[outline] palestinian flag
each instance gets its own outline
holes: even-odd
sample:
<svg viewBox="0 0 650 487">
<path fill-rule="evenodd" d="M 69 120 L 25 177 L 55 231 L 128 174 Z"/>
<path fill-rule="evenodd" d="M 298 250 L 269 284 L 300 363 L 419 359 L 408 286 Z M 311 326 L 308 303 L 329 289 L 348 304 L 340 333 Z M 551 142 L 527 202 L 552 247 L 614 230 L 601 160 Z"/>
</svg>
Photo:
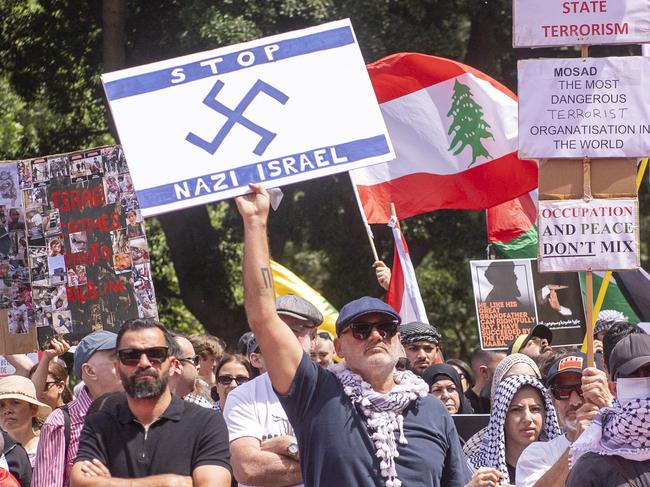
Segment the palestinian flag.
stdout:
<svg viewBox="0 0 650 487">
<path fill-rule="evenodd" d="M 390 218 L 389 205 L 395 203 L 397 216 L 401 219 L 438 209 L 485 209 L 525 194 L 537 187 L 537 162 L 517 158 L 518 109 L 516 97 L 509 89 L 480 71 L 456 61 L 417 53 L 397 53 L 366 66 L 396 153 L 396 160 L 351 171 L 350 175 L 369 223 L 387 223 Z"/>
<path fill-rule="evenodd" d="M 513 259 L 518 258 L 536 258 L 538 241 L 536 225 L 537 202 L 536 191 L 524 195 L 488 209 L 486 213 L 488 238 L 488 242 L 497 250 L 499 258 Z"/>
</svg>

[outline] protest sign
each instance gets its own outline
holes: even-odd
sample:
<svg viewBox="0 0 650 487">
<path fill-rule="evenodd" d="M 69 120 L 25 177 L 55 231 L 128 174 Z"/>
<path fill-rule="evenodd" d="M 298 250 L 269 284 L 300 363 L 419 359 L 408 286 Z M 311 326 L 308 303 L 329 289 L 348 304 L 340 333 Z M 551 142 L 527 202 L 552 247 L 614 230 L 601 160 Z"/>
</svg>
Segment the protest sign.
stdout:
<svg viewBox="0 0 650 487">
<path fill-rule="evenodd" d="M 514 339 L 518 336 L 529 332 L 536 323 L 544 324 L 553 331 L 553 345 L 573 345 L 580 344 L 584 335 L 585 317 L 579 277 L 578 273 L 539 274 L 535 259 L 515 259 L 511 260 L 470 261 L 481 349 L 507 349 Z"/>
<path fill-rule="evenodd" d="M 645 0 L 598 0 L 576 1 L 554 0 L 513 0 L 513 47 L 538 47 L 551 46 L 639 43 L 650 42 L 650 4 Z"/>
<path fill-rule="evenodd" d="M 0 356 L 0 378 L 12 375 L 17 371 L 4 357 Z M 33 363 L 37 363 L 39 360 L 38 353 L 30 353 L 26 355 Z"/>
<path fill-rule="evenodd" d="M 62 334 L 72 343 L 92 331 L 102 329 L 117 330 L 125 319 L 157 316 L 156 302 L 153 290 L 149 254 L 141 213 L 123 152 L 120 147 L 113 146 L 41 158 L 0 163 L 0 256 L 0 322 L 6 322 L 4 338 L 10 341 L 34 334 L 31 350 L 35 348 L 37 335 L 39 345 L 45 346 L 51 337 Z M 5 352 L 18 352 L 17 348 L 24 349 L 29 345 L 23 340 Z"/>
<path fill-rule="evenodd" d="M 639 268 L 639 225 L 638 202 L 634 197 L 625 199 L 599 199 L 589 200 L 539 201 L 538 212 L 538 230 L 539 238 L 538 251 L 540 272 L 582 271 L 601 270 L 627 270 Z"/>
<path fill-rule="evenodd" d="M 247 192 L 249 182 L 273 187 L 337 173 L 393 159 L 394 153 L 349 19 L 324 25 L 102 75 L 106 96 L 128 159 L 143 215 L 147 216 L 232 197 Z"/>
<path fill-rule="evenodd" d="M 650 153 L 650 92 L 647 88 L 650 78 L 650 58 L 632 56 L 626 57 L 567 59 L 525 60 L 518 61 L 519 109 L 519 158 L 561 158 L 642 157 Z"/>
<path fill-rule="evenodd" d="M 537 318 L 535 307 L 534 290 L 529 260 L 525 259 L 512 260 L 470 261 L 479 330 L 480 345 L 482 349 L 505 349 L 519 335 L 527 332 L 536 324 Z"/>
</svg>

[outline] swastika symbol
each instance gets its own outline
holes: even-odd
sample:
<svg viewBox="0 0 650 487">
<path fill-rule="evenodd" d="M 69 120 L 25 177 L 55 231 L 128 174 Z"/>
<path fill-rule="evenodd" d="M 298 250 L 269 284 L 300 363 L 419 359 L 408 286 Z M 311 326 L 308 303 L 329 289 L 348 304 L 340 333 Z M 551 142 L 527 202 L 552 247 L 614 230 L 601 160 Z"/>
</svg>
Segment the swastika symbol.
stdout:
<svg viewBox="0 0 650 487">
<path fill-rule="evenodd" d="M 290 99 L 287 95 L 265 82 L 258 79 L 252 87 L 246 94 L 233 111 L 215 99 L 225 84 L 218 79 L 202 103 L 229 118 L 211 141 L 207 141 L 191 132 L 186 136 L 186 140 L 213 155 L 222 143 L 235 124 L 240 124 L 259 135 L 261 139 L 253 151 L 257 156 L 262 155 L 268 146 L 277 134 L 270 131 L 258 125 L 243 115 L 244 110 L 250 105 L 258 94 L 263 92 L 284 105 Z"/>
</svg>

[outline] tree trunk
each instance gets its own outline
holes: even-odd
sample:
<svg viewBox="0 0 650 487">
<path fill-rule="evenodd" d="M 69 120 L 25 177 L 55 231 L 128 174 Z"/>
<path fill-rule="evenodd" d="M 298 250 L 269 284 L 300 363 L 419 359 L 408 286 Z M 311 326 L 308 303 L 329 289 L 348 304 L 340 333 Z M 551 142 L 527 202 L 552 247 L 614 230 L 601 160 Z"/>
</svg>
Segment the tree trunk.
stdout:
<svg viewBox="0 0 650 487">
<path fill-rule="evenodd" d="M 126 63 L 126 0 L 103 0 L 102 5 L 102 23 L 103 43 L 102 48 L 103 72 L 111 72 L 125 67 Z M 119 142 L 119 140 L 113 118 L 109 110 L 106 110 L 110 132 L 114 139 Z M 102 95 L 105 105 L 108 106 L 104 92 Z"/>
</svg>

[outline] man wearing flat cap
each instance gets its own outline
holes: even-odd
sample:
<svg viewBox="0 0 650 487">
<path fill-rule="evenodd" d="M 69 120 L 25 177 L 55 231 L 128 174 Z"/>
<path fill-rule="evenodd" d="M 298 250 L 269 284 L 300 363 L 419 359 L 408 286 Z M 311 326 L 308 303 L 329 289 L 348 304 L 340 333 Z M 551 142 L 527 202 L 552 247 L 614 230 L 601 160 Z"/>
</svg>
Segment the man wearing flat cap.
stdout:
<svg viewBox="0 0 650 487">
<path fill-rule="evenodd" d="M 430 366 L 434 364 L 440 350 L 440 343 L 441 335 L 435 327 L 427 323 L 415 321 L 400 326 L 399 330 L 401 338 L 401 343 L 405 350 L 411 369 L 415 374 L 420 375 Z"/>
<path fill-rule="evenodd" d="M 618 400 L 610 407 L 602 408 L 594 418 L 591 424 L 571 447 L 569 457 L 570 470 L 566 485 L 570 487 L 595 486 L 611 487 L 626 486 L 650 486 L 650 334 L 634 334 L 626 337 L 615 345 L 609 359 L 610 387 Z"/>
<path fill-rule="evenodd" d="M 397 371 L 395 367 L 400 351 L 399 314 L 382 300 L 365 296 L 347 304 L 341 309 L 336 325 L 335 350 L 344 361 L 325 369 L 312 362 L 290 329 L 286 327 L 276 308 L 273 281 L 271 277 L 267 231 L 269 196 L 263 186 L 250 184 L 251 193 L 237 198 L 236 202 L 244 224 L 244 301 L 248 320 L 263 353 L 270 379 L 297 437 L 303 482 L 311 487 L 339 486 L 376 487 L 464 486 L 471 478 L 451 416 L 441 402 L 429 394 L 426 383 L 410 371 Z"/>
<path fill-rule="evenodd" d="M 268 373 L 263 373 L 257 377 L 243 384 L 229 393 L 224 412 L 224 417 L 228 426 L 233 473 L 240 487 L 248 487 L 263 485 L 268 487 L 283 486 L 302 486 L 302 478 L 300 470 L 298 446 L 294 431 L 280 402 L 274 391 Z M 276 298 L 276 309 L 280 318 L 295 335 L 305 353 L 311 353 L 317 329 L 323 320 L 322 315 L 314 305 L 297 295 L 287 295 Z M 266 367 L 263 354 L 261 354 L 255 338 L 252 334 L 247 342 L 247 351 L 251 356 L 251 360 L 258 369 L 265 371 Z"/>
</svg>

